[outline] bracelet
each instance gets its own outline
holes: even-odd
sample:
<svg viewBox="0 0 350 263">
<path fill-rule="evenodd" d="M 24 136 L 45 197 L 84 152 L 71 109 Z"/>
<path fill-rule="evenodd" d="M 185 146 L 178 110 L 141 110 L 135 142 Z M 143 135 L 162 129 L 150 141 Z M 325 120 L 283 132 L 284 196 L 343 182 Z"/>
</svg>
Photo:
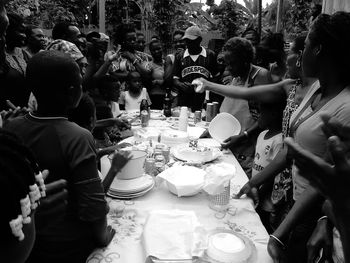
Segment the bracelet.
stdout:
<svg viewBox="0 0 350 263">
<path fill-rule="evenodd" d="M 247 131 L 245 131 L 247 130 L 243 131 L 243 135 L 244 134 L 246 138 L 249 138 L 249 135 Z"/>
<path fill-rule="evenodd" d="M 137 57 L 132 63 L 132 65 L 135 65 L 138 61 Z"/>
<path fill-rule="evenodd" d="M 277 241 L 282 247 L 284 251 L 286 248 L 286 247 L 282 241 L 278 238 L 275 236 L 271 234 L 270 237 Z"/>
<path fill-rule="evenodd" d="M 328 219 L 328 217 L 326 216 L 321 216 L 323 217 L 319 218 L 317 222 L 318 222 L 324 219 Z"/>
</svg>

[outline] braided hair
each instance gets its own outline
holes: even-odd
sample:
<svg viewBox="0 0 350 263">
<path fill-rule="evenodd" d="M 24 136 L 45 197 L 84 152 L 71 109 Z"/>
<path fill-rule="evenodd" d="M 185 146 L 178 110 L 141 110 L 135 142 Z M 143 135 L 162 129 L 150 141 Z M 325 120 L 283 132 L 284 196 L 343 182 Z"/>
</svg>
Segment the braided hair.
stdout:
<svg viewBox="0 0 350 263">
<path fill-rule="evenodd" d="M 35 174 L 39 173 L 39 168 L 31 151 L 21 142 L 17 136 L 5 130 L 0 128 L 0 184 L 2 187 L 2 191 L 0 191 L 0 195 L 2 195 L 3 205 L 6 205 L 3 211 L 7 211 L 0 218 L 0 241 L 6 242 L 15 238 L 8 223 L 22 214 L 20 200 L 25 198 L 29 192 L 29 186 L 36 183 Z"/>
</svg>

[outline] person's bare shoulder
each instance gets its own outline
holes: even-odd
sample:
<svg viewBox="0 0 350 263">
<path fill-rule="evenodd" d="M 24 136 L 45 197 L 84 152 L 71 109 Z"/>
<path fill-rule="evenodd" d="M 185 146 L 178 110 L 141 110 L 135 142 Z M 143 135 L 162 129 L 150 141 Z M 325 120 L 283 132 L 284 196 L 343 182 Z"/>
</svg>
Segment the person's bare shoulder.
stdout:
<svg viewBox="0 0 350 263">
<path fill-rule="evenodd" d="M 273 83 L 272 78 L 270 73 L 267 69 L 258 67 L 260 68 L 256 76 L 255 80 L 254 85 L 261 85 Z"/>
</svg>

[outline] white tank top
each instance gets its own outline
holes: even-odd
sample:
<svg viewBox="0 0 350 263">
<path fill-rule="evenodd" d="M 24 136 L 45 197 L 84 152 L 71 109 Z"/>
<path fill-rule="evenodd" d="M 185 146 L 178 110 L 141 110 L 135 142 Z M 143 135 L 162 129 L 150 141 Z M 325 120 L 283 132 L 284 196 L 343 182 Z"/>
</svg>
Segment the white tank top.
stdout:
<svg viewBox="0 0 350 263">
<path fill-rule="evenodd" d="M 127 92 L 126 90 L 125 95 L 125 110 L 128 111 L 139 110 L 140 108 L 141 101 L 144 99 L 147 99 L 147 92 L 146 88 L 143 88 L 140 95 L 136 98 L 131 96 L 128 90 Z"/>
</svg>

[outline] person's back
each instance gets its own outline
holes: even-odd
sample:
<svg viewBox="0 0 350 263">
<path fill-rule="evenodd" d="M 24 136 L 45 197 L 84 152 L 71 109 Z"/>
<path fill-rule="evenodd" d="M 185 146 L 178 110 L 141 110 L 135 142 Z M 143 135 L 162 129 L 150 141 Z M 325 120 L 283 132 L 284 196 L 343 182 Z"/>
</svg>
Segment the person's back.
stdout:
<svg viewBox="0 0 350 263">
<path fill-rule="evenodd" d="M 63 178 L 67 180 L 69 193 L 67 213 L 60 218 L 48 228 L 37 233 L 37 238 L 29 262 L 81 262 L 85 261 L 90 252 L 97 246 L 107 245 L 111 238 L 108 234 L 109 230 L 106 226 L 106 214 L 108 210 L 102 185 L 97 173 L 96 162 L 96 155 L 93 138 L 89 131 L 67 120 L 69 109 L 77 106 L 81 95 L 81 78 L 78 65 L 67 55 L 54 51 L 44 51 L 34 56 L 28 65 L 27 80 L 33 91 L 38 101 L 38 111 L 16 119 L 8 123 L 6 129 L 14 131 L 31 148 L 38 160 L 39 166 L 50 170 L 49 181 Z"/>
</svg>

